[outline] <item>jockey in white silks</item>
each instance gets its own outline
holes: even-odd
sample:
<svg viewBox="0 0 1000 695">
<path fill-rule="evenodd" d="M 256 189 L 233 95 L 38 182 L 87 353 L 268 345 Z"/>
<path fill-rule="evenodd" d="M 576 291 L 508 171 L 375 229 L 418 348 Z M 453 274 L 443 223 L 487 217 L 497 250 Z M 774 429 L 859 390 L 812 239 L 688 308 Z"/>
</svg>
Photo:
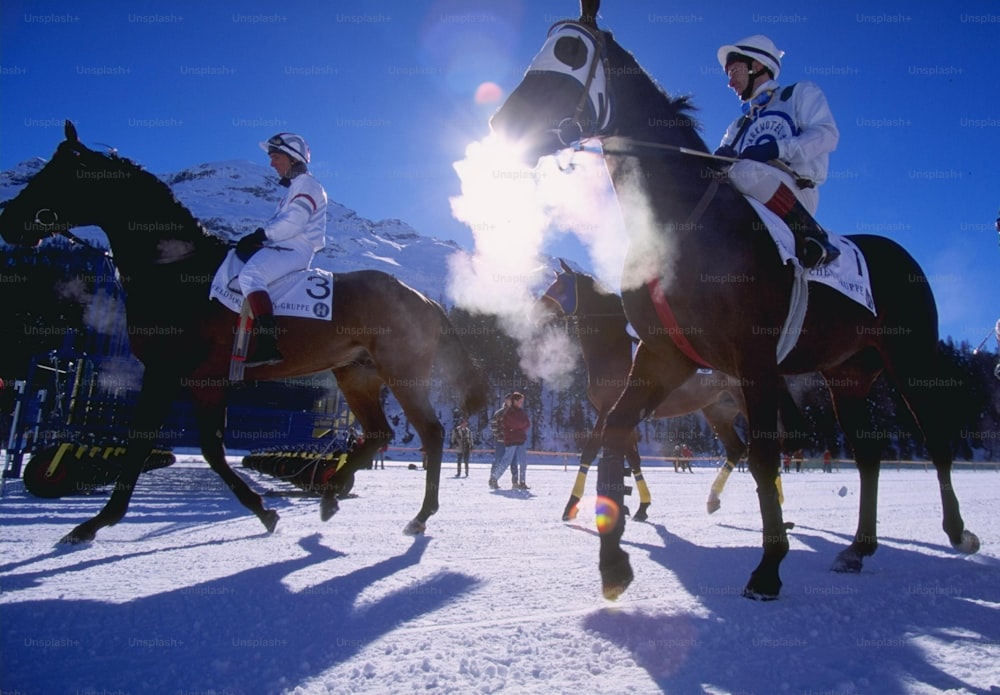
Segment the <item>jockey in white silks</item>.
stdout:
<svg viewBox="0 0 1000 695">
<path fill-rule="evenodd" d="M 826 180 L 830 153 L 835 149 L 839 139 L 839 132 L 823 92 L 815 83 L 805 80 L 783 88 L 775 81 L 780 73 L 782 53 L 767 36 L 753 35 L 733 44 L 725 45 L 718 49 L 717 56 L 729 79 L 729 85 L 741 100 L 744 114 L 730 125 L 716 154 L 741 159 L 729 169 L 728 178 L 737 190 L 762 202 L 788 225 L 796 239 L 797 254 L 806 268 L 833 261 L 841 253 L 813 217 L 818 205 L 818 186 Z M 767 164 L 776 160 L 781 167 Z M 783 168 L 793 170 L 795 178 Z"/>
<path fill-rule="evenodd" d="M 238 280 L 242 292 L 252 311 L 257 339 L 256 348 L 244 363 L 247 367 L 280 363 L 283 358 L 277 346 L 277 334 L 268 284 L 289 273 L 309 267 L 315 253 L 325 246 L 327 196 L 323 187 L 307 170 L 311 154 L 304 139 L 293 133 L 279 133 L 260 145 L 269 155 L 271 165 L 281 178 L 280 183 L 288 189 L 270 220 L 262 227 L 239 240 L 235 254 L 244 264 Z"/>
</svg>

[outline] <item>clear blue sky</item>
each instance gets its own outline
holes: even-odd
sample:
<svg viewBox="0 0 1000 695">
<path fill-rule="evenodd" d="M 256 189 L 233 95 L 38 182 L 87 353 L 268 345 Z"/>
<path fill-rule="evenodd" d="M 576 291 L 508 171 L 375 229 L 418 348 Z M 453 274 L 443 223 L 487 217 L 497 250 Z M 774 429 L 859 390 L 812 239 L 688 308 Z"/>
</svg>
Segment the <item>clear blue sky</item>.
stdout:
<svg viewBox="0 0 1000 695">
<path fill-rule="evenodd" d="M 311 142 L 314 170 L 332 198 L 372 219 L 401 218 L 425 234 L 472 244 L 470 232 L 451 218 L 448 199 L 460 191 L 452 163 L 462 158 L 466 145 L 483 137 L 496 102 L 476 103 L 478 85 L 493 81 L 506 93 L 515 86 L 553 21 L 579 14 L 573 0 L 390 0 L 283 3 L 227 2 L 73 2 L 4 0 L 0 32 L 0 169 L 33 156 L 49 157 L 60 138 L 63 118 L 74 119 L 85 142 L 107 143 L 159 174 L 209 161 L 243 159 L 266 161 L 256 143 L 280 129 L 300 132 Z M 807 3 L 784 1 L 740 5 L 722 1 L 666 3 L 660 0 L 605 0 L 601 22 L 669 92 L 695 95 L 708 145 L 715 146 L 739 106 L 715 60 L 716 47 L 754 33 L 767 33 L 785 53 L 782 83 L 811 78 L 825 89 L 842 136 L 821 196 L 819 220 L 834 231 L 883 233 L 906 245 L 928 272 L 942 315 L 942 334 L 977 345 L 1000 316 L 1000 295 L 995 270 L 1000 251 L 993 225 L 1000 207 L 1000 99 L 997 88 L 1000 6 L 997 2 L 909 3 L 871 2 Z"/>
</svg>

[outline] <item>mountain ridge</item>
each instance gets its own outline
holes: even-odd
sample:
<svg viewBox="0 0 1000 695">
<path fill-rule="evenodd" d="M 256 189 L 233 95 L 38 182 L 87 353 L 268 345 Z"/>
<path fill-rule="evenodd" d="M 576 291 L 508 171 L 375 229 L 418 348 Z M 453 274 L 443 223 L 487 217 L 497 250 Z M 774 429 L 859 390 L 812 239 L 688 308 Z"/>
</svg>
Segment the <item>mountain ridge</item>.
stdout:
<svg viewBox="0 0 1000 695">
<path fill-rule="evenodd" d="M 327 212 L 327 245 L 314 257 L 313 266 L 336 272 L 371 269 L 387 272 L 438 301 L 444 301 L 447 284 L 448 257 L 463 248 L 455 241 L 423 235 L 403 220 L 388 218 L 376 221 L 363 217 L 343 203 L 329 198 Z M 203 163 L 165 174 L 156 174 L 209 232 L 232 243 L 264 224 L 272 215 L 284 192 L 270 167 L 243 160 L 224 160 Z M 36 156 L 0 173 L 0 203 L 15 197 L 47 161 Z M 74 231 L 78 237 L 107 248 L 106 236 L 97 227 L 81 227 Z"/>
</svg>

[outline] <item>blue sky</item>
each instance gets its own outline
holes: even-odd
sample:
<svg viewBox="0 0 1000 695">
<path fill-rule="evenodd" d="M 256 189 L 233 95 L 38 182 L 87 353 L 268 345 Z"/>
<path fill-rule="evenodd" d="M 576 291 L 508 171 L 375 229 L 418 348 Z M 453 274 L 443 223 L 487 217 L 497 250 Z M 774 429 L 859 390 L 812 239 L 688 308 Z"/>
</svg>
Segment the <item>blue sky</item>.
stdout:
<svg viewBox="0 0 1000 695">
<path fill-rule="evenodd" d="M 494 82 L 505 96 L 516 85 L 553 21 L 579 14 L 571 0 L 389 0 L 292 3 L 216 2 L 70 2 L 5 0 L 0 11 L 0 169 L 35 156 L 49 157 L 60 138 L 63 118 L 75 120 L 86 143 L 108 143 L 155 173 L 167 173 L 208 161 L 246 159 L 267 163 L 256 143 L 279 130 L 304 134 L 313 149 L 313 169 L 334 199 L 372 219 L 401 218 L 423 233 L 472 246 L 471 232 L 450 216 L 449 198 L 460 193 L 453 163 L 463 158 L 466 146 L 488 134 L 487 119 L 499 103 L 483 97 L 480 85 Z M 717 47 L 754 33 L 767 33 L 785 53 L 781 83 L 812 79 L 825 90 L 842 135 L 831 161 L 831 177 L 822 190 L 818 219 L 828 228 L 843 233 L 881 233 L 902 243 L 923 264 L 938 300 L 943 334 L 978 345 L 1000 315 L 1000 290 L 994 269 L 1000 254 L 994 223 L 1000 207 L 1000 99 L 997 95 L 996 46 L 1000 44 L 1000 6 L 995 2 L 953 2 L 920 9 L 885 1 L 828 3 L 821 7 L 776 0 L 759 9 L 749 4 L 606 0 L 600 21 L 669 92 L 694 95 L 708 144 L 714 148 L 739 106 L 714 58 Z M 551 250 L 585 260 L 571 242 Z"/>
</svg>

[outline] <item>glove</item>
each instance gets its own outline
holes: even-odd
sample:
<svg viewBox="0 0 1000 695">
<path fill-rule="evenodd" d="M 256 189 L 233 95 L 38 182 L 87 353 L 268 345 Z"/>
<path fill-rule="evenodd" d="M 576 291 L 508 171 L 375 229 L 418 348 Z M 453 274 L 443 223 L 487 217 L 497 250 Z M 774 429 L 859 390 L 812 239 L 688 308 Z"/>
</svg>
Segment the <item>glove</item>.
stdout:
<svg viewBox="0 0 1000 695">
<path fill-rule="evenodd" d="M 723 145 L 718 148 L 714 153 L 714 155 L 723 157 L 736 158 L 739 156 L 735 149 L 730 145 Z"/>
<path fill-rule="evenodd" d="M 760 162 L 766 162 L 779 158 L 779 149 L 776 141 L 770 141 L 762 144 L 750 146 L 744 149 L 739 155 L 739 159 L 749 159 Z"/>
<path fill-rule="evenodd" d="M 267 240 L 266 234 L 264 228 L 259 228 L 253 232 L 243 237 L 237 242 L 235 253 L 240 260 L 245 263 L 261 248 Z"/>
</svg>

